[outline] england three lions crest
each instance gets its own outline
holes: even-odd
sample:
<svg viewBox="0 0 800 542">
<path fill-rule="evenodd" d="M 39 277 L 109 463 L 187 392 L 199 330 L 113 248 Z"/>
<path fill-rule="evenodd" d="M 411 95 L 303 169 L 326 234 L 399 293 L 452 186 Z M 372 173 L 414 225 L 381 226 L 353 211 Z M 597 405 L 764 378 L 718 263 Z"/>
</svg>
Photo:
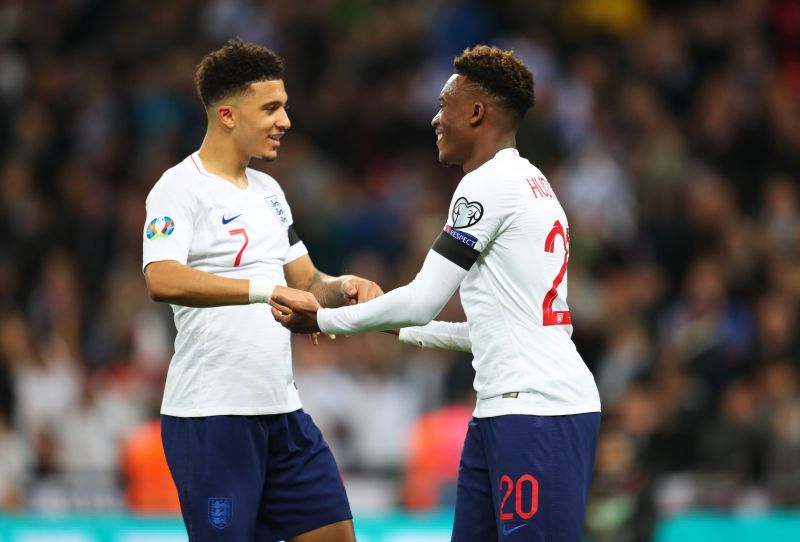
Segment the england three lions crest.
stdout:
<svg viewBox="0 0 800 542">
<path fill-rule="evenodd" d="M 281 202 L 277 196 L 273 195 L 274 196 L 269 196 L 264 199 L 268 206 L 282 226 L 289 226 L 289 218 L 286 212 L 283 208 Z"/>
<path fill-rule="evenodd" d="M 218 529 L 223 529 L 229 526 L 232 518 L 232 498 L 208 498 L 208 517 L 211 525 Z"/>
</svg>

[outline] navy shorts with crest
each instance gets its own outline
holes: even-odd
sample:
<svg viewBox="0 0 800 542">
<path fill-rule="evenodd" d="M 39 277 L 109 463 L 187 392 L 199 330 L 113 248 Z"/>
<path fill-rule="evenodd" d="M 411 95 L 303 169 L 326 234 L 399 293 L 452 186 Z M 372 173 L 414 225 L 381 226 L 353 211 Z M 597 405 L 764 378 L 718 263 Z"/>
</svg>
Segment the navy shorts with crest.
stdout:
<svg viewBox="0 0 800 542">
<path fill-rule="evenodd" d="M 299 410 L 284 414 L 249 416 L 234 415 L 185 418 L 162 415 L 162 439 L 168 463 L 178 491 L 183 518 L 191 541 L 244 541 L 275 542 L 352 517 L 344 486 L 332 454 L 317 427 L 305 412 Z"/>
<path fill-rule="evenodd" d="M 581 542 L 585 511 L 593 467 L 600 422 L 600 412 L 559 416 L 506 415 L 484 418 L 474 418 L 470 421 L 460 462 L 452 542 Z"/>
</svg>

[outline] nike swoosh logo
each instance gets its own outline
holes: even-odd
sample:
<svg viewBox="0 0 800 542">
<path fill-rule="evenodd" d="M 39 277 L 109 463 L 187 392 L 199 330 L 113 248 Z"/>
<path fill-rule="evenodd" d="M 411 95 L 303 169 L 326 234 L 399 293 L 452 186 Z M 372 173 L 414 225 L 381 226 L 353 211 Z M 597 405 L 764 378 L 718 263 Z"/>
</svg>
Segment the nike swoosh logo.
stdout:
<svg viewBox="0 0 800 542">
<path fill-rule="evenodd" d="M 242 215 L 241 214 L 241 213 L 231 218 L 227 219 L 226 219 L 223 214 L 222 221 L 223 225 L 225 225 L 235 220 Z"/>
<path fill-rule="evenodd" d="M 511 527 L 507 527 L 506 525 L 503 525 L 502 530 L 502 534 L 505 536 L 509 535 L 515 531 L 516 531 L 527 525 L 527 523 L 522 524 Z"/>
</svg>

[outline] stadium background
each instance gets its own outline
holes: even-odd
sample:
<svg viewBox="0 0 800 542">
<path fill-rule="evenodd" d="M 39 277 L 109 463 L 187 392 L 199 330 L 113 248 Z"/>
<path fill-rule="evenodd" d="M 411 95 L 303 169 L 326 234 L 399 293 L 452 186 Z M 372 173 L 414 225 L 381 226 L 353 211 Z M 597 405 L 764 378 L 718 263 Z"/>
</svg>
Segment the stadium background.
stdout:
<svg viewBox="0 0 800 542">
<path fill-rule="evenodd" d="M 45 514 L 87 517 L 167 511 L 174 503 L 158 478 L 155 418 L 174 333 L 169 308 L 149 301 L 140 269 L 145 195 L 163 171 L 200 146 L 206 121 L 191 81 L 199 57 L 232 36 L 271 46 L 285 57 L 292 126 L 276 163 L 257 165 L 281 181 L 294 212 L 296 228 L 322 271 L 359 273 L 390 289 L 411 280 L 442 223 L 460 171 L 438 165 L 430 123 L 455 53 L 480 42 L 513 49 L 534 71 L 538 104 L 525 120 L 518 139 L 520 151 L 547 174 L 571 220 L 570 298 L 577 346 L 595 375 L 603 399 L 604 419 L 587 522 L 587 541 L 648 541 L 659 522 L 693 510 L 713 510 L 727 517 L 795 508 L 800 502 L 800 335 L 798 331 L 800 272 L 800 4 L 792 0 L 503 0 L 338 0 L 270 1 L 8 0 L 0 4 L 0 501 L 0 536 Z M 313 346 L 306 338 L 295 339 L 295 371 L 303 400 L 335 450 L 357 517 L 423 510 L 447 512 L 453 497 L 454 466 L 471 400 L 469 358 L 399 346 L 392 337 L 377 334 Z M 445 308 L 445 318 L 463 318 L 456 301 Z"/>
</svg>

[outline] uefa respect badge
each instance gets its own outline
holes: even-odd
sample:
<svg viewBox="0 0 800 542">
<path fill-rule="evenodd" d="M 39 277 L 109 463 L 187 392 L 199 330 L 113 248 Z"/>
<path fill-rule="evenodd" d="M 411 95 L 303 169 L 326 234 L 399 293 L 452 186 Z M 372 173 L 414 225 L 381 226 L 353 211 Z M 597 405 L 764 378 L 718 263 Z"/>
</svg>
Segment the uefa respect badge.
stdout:
<svg viewBox="0 0 800 542">
<path fill-rule="evenodd" d="M 169 237 L 175 229 L 175 223 L 169 216 L 154 218 L 147 227 L 146 232 L 147 239 L 149 240 Z"/>
</svg>

